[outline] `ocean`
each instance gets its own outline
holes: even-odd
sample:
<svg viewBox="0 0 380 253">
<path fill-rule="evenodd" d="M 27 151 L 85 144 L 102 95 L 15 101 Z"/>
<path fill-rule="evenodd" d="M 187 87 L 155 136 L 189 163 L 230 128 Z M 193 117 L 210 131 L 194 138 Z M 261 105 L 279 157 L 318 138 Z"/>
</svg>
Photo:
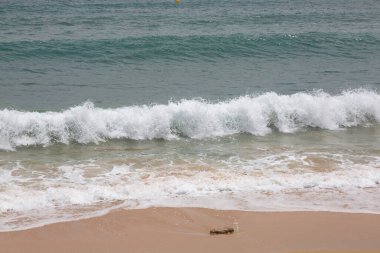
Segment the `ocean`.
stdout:
<svg viewBox="0 0 380 253">
<path fill-rule="evenodd" d="M 100 215 L 117 208 L 135 209 L 155 206 L 194 207 L 241 210 L 280 211 L 326 211 L 380 213 L 380 0 L 235 0 L 183 0 L 178 4 L 173 0 L 106 0 L 102 1 L 92 0 L 0 0 L 0 231 L 19 230 L 56 222 Z"/>
</svg>

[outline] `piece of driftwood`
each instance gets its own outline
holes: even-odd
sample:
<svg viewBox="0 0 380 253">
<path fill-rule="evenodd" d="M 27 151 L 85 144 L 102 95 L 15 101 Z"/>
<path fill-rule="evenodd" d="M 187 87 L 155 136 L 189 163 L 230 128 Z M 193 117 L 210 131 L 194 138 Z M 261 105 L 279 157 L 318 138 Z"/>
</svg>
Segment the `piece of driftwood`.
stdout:
<svg viewBox="0 0 380 253">
<path fill-rule="evenodd" d="M 210 235 L 228 234 L 230 234 L 234 233 L 234 229 L 232 228 L 223 228 L 221 229 L 214 229 L 210 230 Z"/>
</svg>

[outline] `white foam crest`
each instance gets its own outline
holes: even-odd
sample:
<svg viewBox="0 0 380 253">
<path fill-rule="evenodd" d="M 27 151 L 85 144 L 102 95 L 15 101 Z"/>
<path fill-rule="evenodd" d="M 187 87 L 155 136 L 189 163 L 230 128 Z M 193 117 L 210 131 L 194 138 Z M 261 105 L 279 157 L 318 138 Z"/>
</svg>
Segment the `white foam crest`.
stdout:
<svg viewBox="0 0 380 253">
<path fill-rule="evenodd" d="M 377 92 L 362 89 L 349 91 L 333 96 L 321 91 L 310 93 L 298 93 L 291 95 L 281 95 L 271 92 L 255 96 L 244 96 L 231 100 L 215 103 L 211 103 L 200 100 L 183 100 L 179 102 L 170 102 L 165 105 L 151 105 L 133 106 L 110 109 L 97 108 L 90 102 L 59 112 L 26 112 L 6 109 L 0 110 L 0 149 L 11 150 L 19 146 L 32 145 L 48 145 L 55 142 L 67 144 L 71 142 L 88 143 L 96 143 L 110 139 L 118 139 L 123 138 L 140 140 L 160 138 L 171 139 L 180 137 L 197 138 L 203 138 L 229 135 L 237 133 L 248 133 L 260 136 L 268 134 L 274 129 L 286 133 L 293 133 L 300 129 L 309 127 L 333 130 L 345 127 L 360 126 L 380 122 L 380 96 Z"/>
</svg>

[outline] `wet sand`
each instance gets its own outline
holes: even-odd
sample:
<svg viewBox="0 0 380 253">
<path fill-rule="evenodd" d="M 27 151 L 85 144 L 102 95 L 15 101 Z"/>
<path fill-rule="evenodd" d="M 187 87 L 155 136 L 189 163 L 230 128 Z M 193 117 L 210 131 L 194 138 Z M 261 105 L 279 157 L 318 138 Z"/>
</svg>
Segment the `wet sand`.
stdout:
<svg viewBox="0 0 380 253">
<path fill-rule="evenodd" d="M 354 252 L 368 253 L 380 252 L 380 215 L 374 214 L 358 214 L 323 212 L 259 212 L 225 211 L 195 208 L 150 208 L 142 210 L 120 210 L 114 211 L 104 216 L 76 221 L 51 224 L 43 227 L 20 231 L 0 233 L 0 251 L 9 253 L 16 252 L 42 253 L 47 252 L 92 252 L 163 252 L 167 253 L 176 252 L 216 252 L 220 253 L 229 252 L 295 252 L 331 253 Z M 209 235 L 210 228 L 234 227 L 235 233 L 227 235 Z"/>
</svg>

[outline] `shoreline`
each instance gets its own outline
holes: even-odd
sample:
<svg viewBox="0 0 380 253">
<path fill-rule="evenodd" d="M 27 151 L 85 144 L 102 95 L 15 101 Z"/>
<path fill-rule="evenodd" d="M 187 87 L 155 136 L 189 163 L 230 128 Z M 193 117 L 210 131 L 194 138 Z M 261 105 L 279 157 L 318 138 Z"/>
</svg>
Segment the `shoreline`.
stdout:
<svg viewBox="0 0 380 253">
<path fill-rule="evenodd" d="M 87 252 L 220 252 L 332 252 L 354 252 L 369 253 L 380 252 L 380 214 L 373 214 L 311 211 L 281 212 L 235 211 L 198 208 L 161 208 L 155 208 L 128 210 L 119 209 L 102 216 L 72 221 L 55 223 L 31 229 L 8 232 L 0 232 L 0 252 Z M 224 227 L 234 227 L 235 233 L 227 235 L 209 235 L 210 230 Z"/>
</svg>

